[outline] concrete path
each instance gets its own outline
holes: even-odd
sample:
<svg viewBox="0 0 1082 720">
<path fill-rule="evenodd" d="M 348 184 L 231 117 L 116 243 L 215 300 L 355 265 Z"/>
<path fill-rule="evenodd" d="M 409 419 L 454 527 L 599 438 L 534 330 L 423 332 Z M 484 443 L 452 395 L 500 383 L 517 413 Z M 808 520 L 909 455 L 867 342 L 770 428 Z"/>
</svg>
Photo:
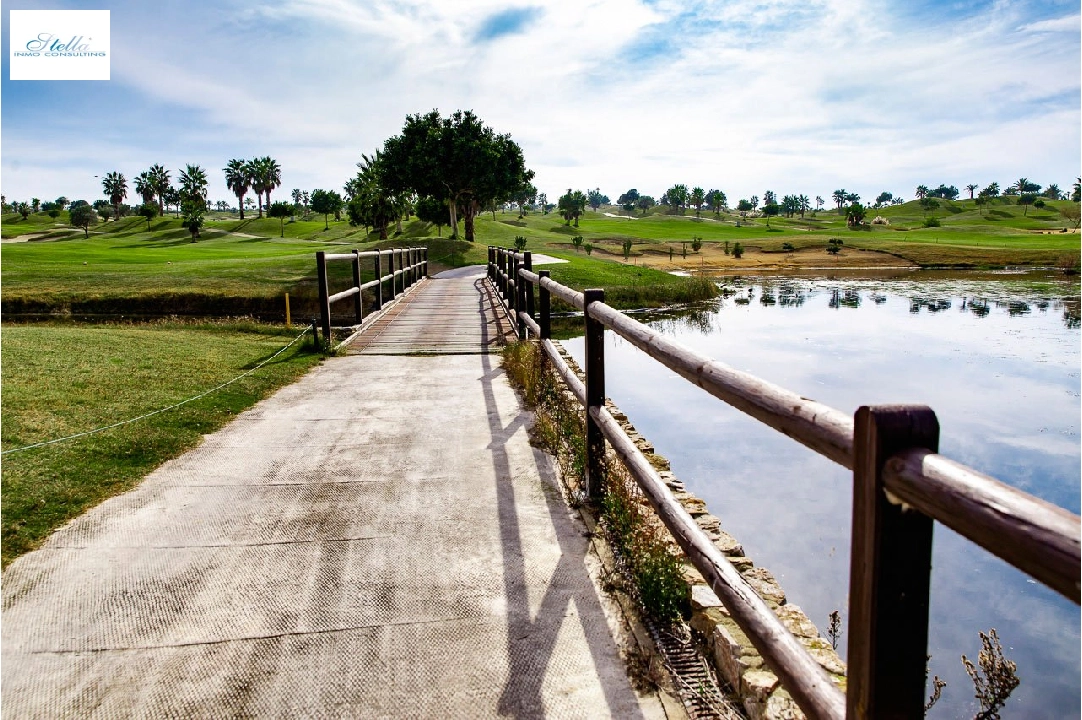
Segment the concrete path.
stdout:
<svg viewBox="0 0 1082 720">
<path fill-rule="evenodd" d="M 419 357 L 362 355 L 330 358 L 302 379 L 246 412 L 191 452 L 159 468 L 136 489 L 104 503 L 54 534 L 41 549 L 14 562 L 3 575 L 2 716 L 6 718 L 102 717 L 621 717 L 659 717 L 662 711 L 654 698 L 640 698 L 630 684 L 601 598 L 588 575 L 587 538 L 563 501 L 550 458 L 528 444 L 529 415 L 522 411 L 494 356 L 480 354 Z M 473 285 L 473 278 L 425 282 Z"/>
</svg>

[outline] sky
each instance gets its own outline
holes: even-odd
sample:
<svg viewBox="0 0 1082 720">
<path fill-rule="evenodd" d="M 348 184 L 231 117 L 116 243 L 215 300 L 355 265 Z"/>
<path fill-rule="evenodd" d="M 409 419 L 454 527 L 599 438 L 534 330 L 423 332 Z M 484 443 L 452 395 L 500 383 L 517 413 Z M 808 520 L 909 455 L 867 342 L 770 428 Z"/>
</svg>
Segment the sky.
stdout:
<svg viewBox="0 0 1082 720">
<path fill-rule="evenodd" d="M 908 0 L 679 0 L 535 0 L 523 5 L 503 0 L 325 0 L 8 2 L 2 6 L 3 68 L 0 83 L 0 189 L 9 200 L 103 197 L 99 177 L 115 170 L 129 180 L 154 163 L 165 164 L 174 179 L 186 163 L 208 170 L 210 200 L 234 200 L 220 171 L 230 159 L 270 155 L 282 166 L 281 200 L 293 189 L 341 189 L 359 160 L 401 129 L 407 114 L 471 109 L 495 131 L 512 135 L 550 202 L 568 189 L 599 189 L 613 200 L 631 187 L 659 198 L 674 183 L 724 190 L 730 203 L 769 191 L 824 197 L 841 188 L 870 200 L 885 190 L 910 200 L 917 185 L 1011 184 L 1020 177 L 1066 190 L 1082 172 L 1082 64 L 1078 0 Z M 111 13 L 111 79 L 107 81 L 10 81 L 10 9 L 110 9 Z"/>
</svg>

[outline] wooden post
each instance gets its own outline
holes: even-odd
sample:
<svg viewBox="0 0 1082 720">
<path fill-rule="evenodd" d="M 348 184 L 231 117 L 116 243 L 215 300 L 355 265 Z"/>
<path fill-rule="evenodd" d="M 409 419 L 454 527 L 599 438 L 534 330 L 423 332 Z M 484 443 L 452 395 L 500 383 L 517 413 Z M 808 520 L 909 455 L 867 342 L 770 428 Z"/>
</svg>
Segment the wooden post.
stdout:
<svg viewBox="0 0 1082 720">
<path fill-rule="evenodd" d="M 501 263 L 502 279 L 501 298 L 506 308 L 510 290 L 510 280 L 509 276 L 510 268 L 510 259 L 505 249 L 500 248 Z"/>
<path fill-rule="evenodd" d="M 495 259 L 495 255 L 493 246 L 488 246 L 488 261 L 486 270 L 488 279 L 493 282 L 495 276 L 494 267 Z"/>
<path fill-rule="evenodd" d="M 519 340 L 524 340 L 526 332 L 525 325 L 522 321 L 519 314 L 524 308 L 524 296 L 522 290 L 523 283 L 518 274 L 520 266 L 520 261 L 516 255 L 512 260 L 512 275 L 514 279 L 513 291 L 515 295 L 511 298 L 512 312 L 514 318 L 517 335 Z"/>
<path fill-rule="evenodd" d="M 604 325 L 590 316 L 590 307 L 592 303 L 604 301 L 605 294 L 603 289 L 586 289 L 584 293 L 586 380 L 586 480 L 590 498 L 599 502 L 604 492 L 605 443 L 603 432 L 591 416 L 590 408 L 595 406 L 603 407 L 605 402 Z"/>
<path fill-rule="evenodd" d="M 428 256 L 428 247 L 426 246 L 423 250 L 423 277 L 429 277 Z"/>
<path fill-rule="evenodd" d="M 524 281 L 524 290 L 526 299 L 525 310 L 531 319 L 536 320 L 534 289 L 533 283 L 529 281 Z M 529 251 L 524 251 L 524 269 L 532 272 L 532 253 Z"/>
<path fill-rule="evenodd" d="M 542 340 L 551 338 L 550 291 L 539 282 L 539 317 L 538 321 Z M 542 280 L 550 277 L 550 271 L 546 270 L 541 270 L 538 274 Z M 541 357 L 545 357 L 544 352 Z"/>
<path fill-rule="evenodd" d="M 321 321 L 324 343 L 330 344 L 331 322 L 327 270 L 325 251 L 317 251 L 316 255 L 317 259 L 318 294 Z"/>
<path fill-rule="evenodd" d="M 502 248 L 496 248 L 496 262 L 497 276 L 496 281 L 498 293 L 501 301 L 505 298 L 505 293 L 506 289 L 505 280 L 503 276 L 505 260 Z"/>
<path fill-rule="evenodd" d="M 291 317 L 290 308 L 289 293 L 285 293 L 285 323 L 287 328 L 291 328 Z"/>
<path fill-rule="evenodd" d="M 415 282 L 416 271 L 415 264 L 415 250 L 411 248 L 406 249 L 406 256 L 408 271 L 407 269 L 406 278 L 408 283 L 407 287 L 411 287 Z"/>
<path fill-rule="evenodd" d="M 400 250 L 396 249 L 391 249 L 392 257 L 392 298 L 397 298 L 401 281 L 401 275 L 396 275 L 402 268 L 402 260 Z"/>
<path fill-rule="evenodd" d="M 926 678 L 929 592 L 933 523 L 932 519 L 915 510 L 907 510 L 887 498 L 882 479 L 883 466 L 894 453 L 913 448 L 938 449 L 939 425 L 933 410 L 925 406 L 860 406 L 855 415 L 854 444 L 854 479 L 850 579 L 847 712 L 848 718 L 923 718 Z"/>
<path fill-rule="evenodd" d="M 354 287 L 359 290 L 354 297 L 354 306 L 356 323 L 361 324 L 363 319 L 362 294 L 360 290 L 361 282 L 360 260 L 359 251 L 355 249 L 352 252 L 354 256 L 352 262 L 353 268 L 353 277 Z"/>
<path fill-rule="evenodd" d="M 381 269 L 381 252 L 377 250 L 374 260 L 374 273 L 376 282 L 375 289 L 374 309 L 377 310 L 381 309 L 383 304 L 383 285 Z"/>
</svg>

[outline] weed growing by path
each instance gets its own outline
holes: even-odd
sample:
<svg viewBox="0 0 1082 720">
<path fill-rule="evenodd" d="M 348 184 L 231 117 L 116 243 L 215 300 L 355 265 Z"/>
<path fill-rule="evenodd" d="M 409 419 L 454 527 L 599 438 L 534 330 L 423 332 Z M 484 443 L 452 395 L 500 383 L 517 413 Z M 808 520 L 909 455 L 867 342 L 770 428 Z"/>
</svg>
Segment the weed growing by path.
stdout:
<svg viewBox="0 0 1082 720">
<path fill-rule="evenodd" d="M 600 521 L 617 556 L 622 570 L 645 612 L 663 624 L 678 622 L 686 611 L 688 588 L 683 576 L 681 555 L 631 477 L 615 457 L 609 456 L 604 481 L 605 493 L 598 508 Z M 573 505 L 583 502 L 582 490 L 585 486 L 585 416 L 576 399 L 563 389 L 562 383 L 543 357 L 543 352 L 537 343 L 519 342 L 506 346 L 503 356 L 503 367 L 523 398 L 524 404 L 535 412 L 533 432 L 536 443 L 554 455 Z"/>
</svg>

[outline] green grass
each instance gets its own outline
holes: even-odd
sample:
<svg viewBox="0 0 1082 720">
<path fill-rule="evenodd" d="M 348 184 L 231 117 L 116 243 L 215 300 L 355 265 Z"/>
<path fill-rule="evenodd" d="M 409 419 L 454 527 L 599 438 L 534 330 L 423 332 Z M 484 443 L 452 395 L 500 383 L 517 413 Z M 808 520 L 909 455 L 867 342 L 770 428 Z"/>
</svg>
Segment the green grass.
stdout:
<svg viewBox="0 0 1082 720">
<path fill-rule="evenodd" d="M 4 450 L 91 430 L 171 405 L 212 388 L 245 372 L 287 344 L 300 330 L 246 323 L 194 324 L 161 323 L 148 325 L 4 325 L 2 349 L 3 409 L 0 436 Z M 270 363 L 228 387 L 179 408 L 97 434 L 4 456 L 2 463 L 2 564 L 36 547 L 51 531 L 107 498 L 128 489 L 158 465 L 198 444 L 203 434 L 212 432 L 277 388 L 296 379 L 320 359 L 303 339 Z"/>
</svg>

